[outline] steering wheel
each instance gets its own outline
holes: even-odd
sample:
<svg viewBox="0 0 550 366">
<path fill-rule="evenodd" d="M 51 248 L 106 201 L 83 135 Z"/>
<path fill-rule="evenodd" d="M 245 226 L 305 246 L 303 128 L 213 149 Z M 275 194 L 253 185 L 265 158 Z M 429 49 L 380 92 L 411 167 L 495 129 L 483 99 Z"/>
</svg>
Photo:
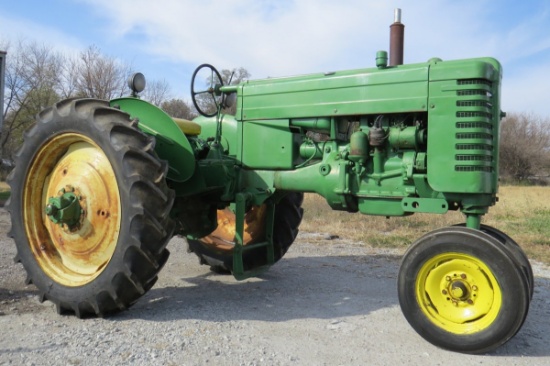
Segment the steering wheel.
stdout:
<svg viewBox="0 0 550 366">
<path fill-rule="evenodd" d="M 224 85 L 220 74 L 211 64 L 202 64 L 193 72 L 191 83 L 191 96 L 193 104 L 200 114 L 206 117 L 212 117 L 216 115 L 222 103 L 222 94 L 219 88 Z M 201 81 L 201 77 L 208 76 L 202 80 L 206 82 L 206 86 L 201 85 L 200 91 L 197 91 L 196 84 L 197 75 L 199 78 L 199 84 Z M 209 76 L 205 72 L 199 74 L 204 69 L 208 69 Z M 212 109 L 214 109 L 214 111 L 210 113 L 207 112 Z M 206 94 L 210 94 L 210 98 L 206 95 Z M 198 106 L 202 103 L 202 107 Z M 205 95 L 205 98 L 200 96 Z"/>
</svg>

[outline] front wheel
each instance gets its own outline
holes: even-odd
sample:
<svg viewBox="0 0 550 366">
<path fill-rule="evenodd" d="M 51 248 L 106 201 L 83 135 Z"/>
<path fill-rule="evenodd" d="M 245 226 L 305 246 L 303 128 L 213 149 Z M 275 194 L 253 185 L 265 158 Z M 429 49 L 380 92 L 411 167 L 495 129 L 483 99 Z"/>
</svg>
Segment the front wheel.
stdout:
<svg viewBox="0 0 550 366">
<path fill-rule="evenodd" d="M 126 113 L 109 107 L 108 102 L 90 99 L 73 99 L 60 102 L 40 114 L 36 124 L 26 133 L 23 145 L 17 155 L 16 166 L 8 179 L 12 192 L 7 208 L 11 215 L 12 227 L 10 234 L 14 239 L 17 247 L 16 261 L 22 263 L 27 273 L 27 282 L 37 286 L 41 300 L 49 300 L 55 303 L 59 313 L 72 312 L 79 317 L 90 315 L 104 315 L 126 309 L 153 286 L 169 254 L 165 247 L 172 234 L 174 225 L 168 214 L 172 206 L 174 194 L 167 186 L 165 181 L 167 166 L 159 161 L 154 152 L 154 140 L 139 131 Z"/>
<path fill-rule="evenodd" d="M 424 338 L 433 344 L 449 350 L 467 353 L 482 353 L 490 351 L 505 343 L 517 333 L 523 323 L 529 307 L 529 285 L 526 277 L 512 254 L 507 250 L 493 237 L 483 232 L 463 227 L 449 227 L 431 232 L 414 243 L 404 255 L 399 273 L 398 284 L 399 301 L 404 315 L 413 328 Z"/>
<path fill-rule="evenodd" d="M 509 236 L 503 232 L 495 228 L 481 223 L 480 230 L 486 233 L 494 238 L 500 242 L 503 246 L 505 248 L 511 252 L 517 263 L 522 269 L 529 285 L 529 300 L 531 300 L 533 296 L 534 292 L 534 276 L 532 268 L 527 256 L 518 243 Z M 464 227 L 464 224 L 455 225 Z"/>
</svg>

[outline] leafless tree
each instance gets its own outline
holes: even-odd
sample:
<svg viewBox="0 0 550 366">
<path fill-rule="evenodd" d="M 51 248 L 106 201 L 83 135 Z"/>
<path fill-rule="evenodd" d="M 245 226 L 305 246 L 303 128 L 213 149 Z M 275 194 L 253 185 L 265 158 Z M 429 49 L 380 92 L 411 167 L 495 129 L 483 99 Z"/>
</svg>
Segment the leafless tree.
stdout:
<svg viewBox="0 0 550 366">
<path fill-rule="evenodd" d="M 90 97 L 108 100 L 128 94 L 129 90 L 127 84 L 127 79 L 131 72 L 131 66 L 108 56 L 102 55 L 98 47 L 91 46 L 79 54 L 79 61 L 74 69 L 76 72 L 76 94 Z"/>
<path fill-rule="evenodd" d="M 170 86 L 167 81 L 163 79 L 163 80 L 156 81 L 154 80 L 150 82 L 148 80 L 146 87 L 141 96 L 144 99 L 157 106 L 161 106 L 161 104 L 169 99 L 170 91 Z"/>
<path fill-rule="evenodd" d="M 248 72 L 245 68 L 241 67 L 239 68 L 235 68 L 230 70 L 228 69 L 222 69 L 220 72 L 224 85 L 234 85 L 238 84 L 247 79 L 252 75 Z"/>
<path fill-rule="evenodd" d="M 23 131 L 33 123 L 36 114 L 59 99 L 63 69 L 64 57 L 60 54 L 52 51 L 49 47 L 32 42 L 20 41 L 16 47 L 10 47 L 5 76 L 5 99 L 4 124 L 2 128 L 0 139 L 0 154 L 2 158 L 9 157 L 16 147 L 21 143 Z"/>
<path fill-rule="evenodd" d="M 500 167 L 500 174 L 503 179 L 507 181 L 525 181 L 535 177 L 541 177 L 550 175 L 550 119 L 545 119 L 532 114 L 524 114 L 510 113 L 501 123 Z"/>
<path fill-rule="evenodd" d="M 161 104 L 161 108 L 172 117 L 181 118 L 191 120 L 197 116 L 195 109 L 188 103 L 183 100 L 179 99 L 173 99 L 166 101 Z"/>
</svg>

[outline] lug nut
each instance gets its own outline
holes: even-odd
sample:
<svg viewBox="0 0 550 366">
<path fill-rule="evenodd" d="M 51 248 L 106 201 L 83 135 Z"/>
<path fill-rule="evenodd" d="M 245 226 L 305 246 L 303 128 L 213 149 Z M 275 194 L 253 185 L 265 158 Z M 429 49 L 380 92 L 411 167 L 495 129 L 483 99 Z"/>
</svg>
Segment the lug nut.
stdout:
<svg viewBox="0 0 550 366">
<path fill-rule="evenodd" d="M 463 279 L 466 279 L 467 278 L 466 274 L 462 273 L 464 274 L 462 274 L 459 276 Z"/>
<path fill-rule="evenodd" d="M 472 288 L 473 291 L 477 291 L 478 289 L 479 288 L 475 285 L 473 285 Z"/>
<path fill-rule="evenodd" d="M 445 295 L 449 294 L 448 293 L 445 289 L 443 291 L 442 289 L 442 294 Z"/>
<path fill-rule="evenodd" d="M 449 282 L 451 281 L 451 277 L 450 276 L 446 276 L 446 281 L 450 281 Z"/>
</svg>

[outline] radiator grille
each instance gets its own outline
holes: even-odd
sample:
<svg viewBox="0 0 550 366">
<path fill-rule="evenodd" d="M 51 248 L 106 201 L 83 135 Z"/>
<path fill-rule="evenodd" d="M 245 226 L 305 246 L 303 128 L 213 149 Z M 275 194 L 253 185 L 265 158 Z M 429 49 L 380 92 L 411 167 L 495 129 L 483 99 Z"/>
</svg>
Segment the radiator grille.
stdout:
<svg viewBox="0 0 550 366">
<path fill-rule="evenodd" d="M 492 134 L 482 133 L 457 133 L 456 136 L 457 139 L 492 139 Z"/>
<path fill-rule="evenodd" d="M 492 160 L 492 156 L 484 155 L 456 155 L 455 158 L 458 161 L 486 161 L 491 162 Z"/>
<path fill-rule="evenodd" d="M 492 106 L 490 102 L 482 100 L 466 100 L 464 101 L 461 100 L 457 101 L 457 107 L 482 107 L 491 108 Z"/>
<path fill-rule="evenodd" d="M 490 173 L 494 172 L 492 167 L 484 166 L 457 166 L 459 165 L 455 166 L 455 171 L 460 172 L 483 172 Z"/>
<path fill-rule="evenodd" d="M 483 129 L 492 130 L 493 128 L 492 124 L 485 122 L 457 122 L 456 124 L 456 128 L 459 129 Z"/>
<path fill-rule="evenodd" d="M 484 79 L 459 79 L 461 80 L 457 80 L 458 85 L 485 85 L 490 87 L 488 88 L 492 88 L 492 83 L 490 80 Z"/>
<path fill-rule="evenodd" d="M 486 90 L 459 90 L 457 93 L 458 96 L 484 96 L 491 97 L 492 95 L 492 93 Z"/>
<path fill-rule="evenodd" d="M 455 115 L 459 118 L 486 118 L 490 120 L 492 118 L 492 114 L 490 113 L 479 111 L 458 111 Z"/>
<path fill-rule="evenodd" d="M 455 146 L 456 150 L 478 150 L 493 151 L 493 149 L 492 145 L 482 144 L 456 144 Z"/>
<path fill-rule="evenodd" d="M 460 154 L 455 154 L 455 163 L 454 170 L 457 172 L 470 172 L 493 173 L 494 169 L 494 140 L 493 131 L 496 131 L 493 124 L 493 103 L 492 82 L 484 79 L 465 79 L 456 81 L 459 87 L 457 91 L 456 110 L 455 136 L 457 143 L 455 146 L 456 150 L 460 150 Z"/>
</svg>

